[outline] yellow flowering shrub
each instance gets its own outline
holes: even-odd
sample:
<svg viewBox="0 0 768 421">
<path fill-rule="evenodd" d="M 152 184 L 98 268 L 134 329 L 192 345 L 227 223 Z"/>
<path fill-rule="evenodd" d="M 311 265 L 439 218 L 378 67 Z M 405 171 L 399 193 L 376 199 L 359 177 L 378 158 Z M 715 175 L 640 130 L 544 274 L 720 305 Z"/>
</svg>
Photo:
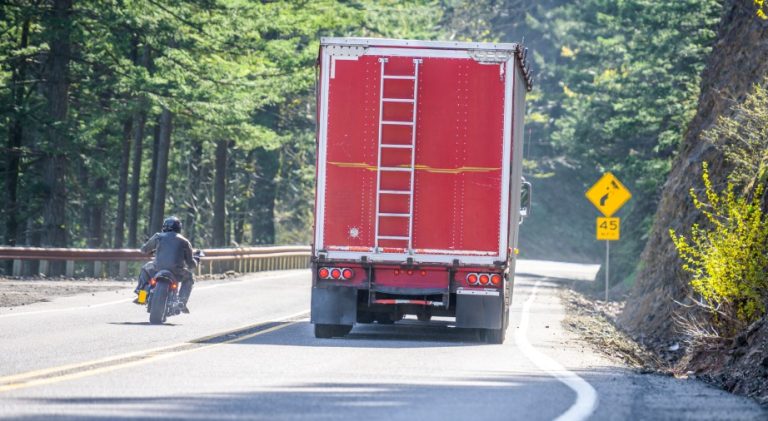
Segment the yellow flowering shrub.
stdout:
<svg viewBox="0 0 768 421">
<path fill-rule="evenodd" d="M 766 311 L 765 300 L 768 289 L 768 248 L 768 220 L 761 209 L 760 200 L 763 194 L 763 185 L 757 185 L 749 198 L 735 193 L 733 184 L 729 183 L 724 192 L 718 193 L 714 190 L 706 163 L 703 167 L 704 198 L 700 199 L 692 189 L 691 194 L 695 206 L 706 218 L 708 225 L 693 224 L 688 238 L 670 229 L 670 234 L 682 261 L 682 269 L 692 274 L 691 286 L 713 313 L 720 327 L 737 329 L 761 317 Z"/>
<path fill-rule="evenodd" d="M 754 0 L 754 5 L 755 5 L 757 9 L 756 13 L 758 17 L 764 20 L 768 19 L 768 16 L 765 11 L 765 1 L 763 0 Z"/>
</svg>

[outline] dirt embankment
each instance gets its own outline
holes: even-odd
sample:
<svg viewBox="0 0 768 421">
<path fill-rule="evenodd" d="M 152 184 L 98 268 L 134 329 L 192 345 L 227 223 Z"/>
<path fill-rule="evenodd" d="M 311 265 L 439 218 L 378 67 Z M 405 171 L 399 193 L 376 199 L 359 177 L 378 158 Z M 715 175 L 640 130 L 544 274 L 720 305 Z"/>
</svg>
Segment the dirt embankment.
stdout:
<svg viewBox="0 0 768 421">
<path fill-rule="evenodd" d="M 565 328 L 576 333 L 593 346 L 595 350 L 642 373 L 654 373 L 674 376 L 680 378 L 698 378 L 728 391 L 753 398 L 762 405 L 768 406 L 768 321 L 762 319 L 733 340 L 707 343 L 694 346 L 682 339 L 678 342 L 653 341 L 643 344 L 621 329 L 616 320 L 626 304 L 624 300 L 605 302 L 600 298 L 569 289 L 563 289 L 562 296 L 569 314 L 563 322 Z"/>
<path fill-rule="evenodd" d="M 716 185 L 723 184 L 730 171 L 727 161 L 720 151 L 702 137 L 702 133 L 711 127 L 720 116 L 733 114 L 732 107 L 743 100 L 754 84 L 763 82 L 768 74 L 768 20 L 757 19 L 752 1 L 727 0 L 724 5 L 722 20 L 718 29 L 717 39 L 702 77 L 701 92 L 697 112 L 688 129 L 682 147 L 663 190 L 652 231 L 643 253 L 637 283 L 617 321 L 618 325 L 646 347 L 658 353 L 672 348 L 678 357 L 673 362 L 675 372 L 694 373 L 729 390 L 754 397 L 763 403 L 768 403 L 768 322 L 763 320 L 734 340 L 686 346 L 688 338 L 676 321 L 688 310 L 678 303 L 686 303 L 690 292 L 688 285 L 689 276 L 681 270 L 677 253 L 669 235 L 670 228 L 685 234 L 693 224 L 701 221 L 702 215 L 695 208 L 688 193 L 691 188 L 701 188 L 702 162 L 708 162 L 712 181 Z"/>
</svg>

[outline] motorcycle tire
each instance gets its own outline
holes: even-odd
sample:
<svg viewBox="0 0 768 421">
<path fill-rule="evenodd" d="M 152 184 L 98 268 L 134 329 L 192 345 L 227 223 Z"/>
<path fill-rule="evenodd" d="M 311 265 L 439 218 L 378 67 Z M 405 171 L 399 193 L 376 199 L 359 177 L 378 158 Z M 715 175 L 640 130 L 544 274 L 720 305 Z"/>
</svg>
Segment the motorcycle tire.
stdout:
<svg viewBox="0 0 768 421">
<path fill-rule="evenodd" d="M 158 282 L 152 293 L 153 294 L 150 309 L 150 319 L 149 317 L 150 324 L 162 324 L 166 319 L 166 311 L 169 292 L 169 284 L 165 282 Z"/>
</svg>

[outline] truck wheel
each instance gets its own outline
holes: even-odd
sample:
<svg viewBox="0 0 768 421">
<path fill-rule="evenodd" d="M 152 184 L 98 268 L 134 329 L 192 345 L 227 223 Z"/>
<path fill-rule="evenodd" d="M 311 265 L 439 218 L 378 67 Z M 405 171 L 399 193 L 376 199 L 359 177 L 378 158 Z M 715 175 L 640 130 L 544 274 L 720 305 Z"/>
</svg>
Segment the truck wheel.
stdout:
<svg viewBox="0 0 768 421">
<path fill-rule="evenodd" d="M 380 324 L 390 325 L 395 323 L 395 321 L 390 314 L 391 313 L 376 313 L 375 317 L 376 321 Z"/>
<path fill-rule="evenodd" d="M 485 339 L 486 343 L 491 344 L 503 344 L 505 338 L 506 328 L 502 328 L 500 329 L 485 329 Z"/>
<path fill-rule="evenodd" d="M 344 336 L 350 332 L 352 328 L 352 325 L 319 324 L 314 324 L 314 333 L 316 338 L 321 338 L 326 339 L 328 338 Z"/>
<path fill-rule="evenodd" d="M 333 337 L 336 330 L 336 325 L 320 324 L 314 324 L 314 334 L 316 338 L 322 338 L 324 339 Z"/>
<path fill-rule="evenodd" d="M 345 336 L 350 333 L 353 327 L 352 325 L 337 325 L 337 332 L 336 336 L 341 337 Z"/>
<path fill-rule="evenodd" d="M 428 322 L 430 321 L 432 316 L 431 313 L 427 312 L 422 312 L 417 314 L 417 319 L 422 322 Z"/>
<path fill-rule="evenodd" d="M 373 323 L 375 320 L 374 314 L 370 312 L 359 312 L 357 316 L 357 321 L 358 323 L 369 324 Z"/>
</svg>

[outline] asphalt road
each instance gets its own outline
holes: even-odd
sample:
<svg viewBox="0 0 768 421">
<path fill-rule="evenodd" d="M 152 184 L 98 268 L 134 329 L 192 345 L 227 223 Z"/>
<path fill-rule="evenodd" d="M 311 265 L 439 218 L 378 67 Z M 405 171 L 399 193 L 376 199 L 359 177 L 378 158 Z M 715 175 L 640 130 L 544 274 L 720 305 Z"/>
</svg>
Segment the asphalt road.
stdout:
<svg viewBox="0 0 768 421">
<path fill-rule="evenodd" d="M 12 310 L 0 308 L 0 418 L 19 420 L 210 419 L 417 420 L 682 419 L 768 419 L 768 414 L 752 401 L 719 391 L 698 381 L 637 374 L 606 359 L 561 326 L 564 310 L 557 293 L 559 278 L 589 277 L 593 267 L 524 261 L 516 281 L 510 328 L 505 345 L 484 345 L 473 332 L 456 331 L 447 321 L 430 326 L 411 319 L 392 326 L 359 325 L 344 339 L 315 340 L 308 319 L 310 278 L 308 270 L 253 274 L 240 279 L 200 283 L 190 303 L 193 314 L 169 318 L 170 325 L 149 326 L 144 308 L 130 304 L 130 290 L 73 296 Z"/>
</svg>

